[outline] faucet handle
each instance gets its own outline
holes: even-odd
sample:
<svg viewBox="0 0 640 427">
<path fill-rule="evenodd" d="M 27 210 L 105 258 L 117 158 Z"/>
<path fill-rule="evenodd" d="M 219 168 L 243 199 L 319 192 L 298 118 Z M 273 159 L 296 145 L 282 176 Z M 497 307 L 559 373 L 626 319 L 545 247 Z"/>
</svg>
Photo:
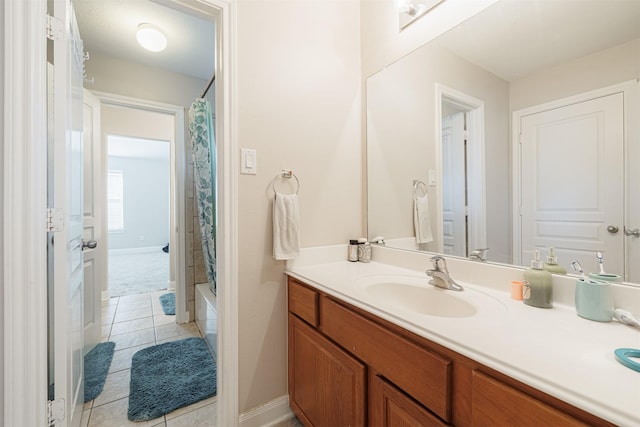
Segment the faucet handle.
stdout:
<svg viewBox="0 0 640 427">
<path fill-rule="evenodd" d="M 482 248 L 480 249 L 476 249 L 472 250 L 469 254 L 469 258 L 472 259 L 477 259 L 481 261 L 485 261 L 487 260 L 486 255 L 489 249 L 490 248 Z"/>
<path fill-rule="evenodd" d="M 446 259 L 440 255 L 436 255 L 431 258 L 434 268 L 437 271 L 447 272 L 448 274 L 448 270 L 446 264 Z"/>
</svg>

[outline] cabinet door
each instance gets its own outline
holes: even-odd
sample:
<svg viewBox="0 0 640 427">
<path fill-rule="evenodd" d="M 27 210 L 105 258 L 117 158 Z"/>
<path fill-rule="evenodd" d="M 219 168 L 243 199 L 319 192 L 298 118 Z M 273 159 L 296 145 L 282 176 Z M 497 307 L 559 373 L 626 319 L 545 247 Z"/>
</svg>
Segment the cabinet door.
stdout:
<svg viewBox="0 0 640 427">
<path fill-rule="evenodd" d="M 524 427 L 555 426 L 586 426 L 586 424 L 531 396 L 513 388 L 477 370 L 473 370 L 472 377 L 472 423 L 473 427 L 514 426 Z"/>
<path fill-rule="evenodd" d="M 380 427 L 442 427 L 447 425 L 432 413 L 409 397 L 393 385 L 377 375 L 371 373 L 370 378 L 370 394 L 369 407 L 370 425 Z"/>
<path fill-rule="evenodd" d="M 289 394 L 291 407 L 306 426 L 323 426 L 332 427 L 365 425 L 366 397 L 366 368 L 367 367 L 322 336 L 315 330 L 293 315 L 289 313 Z"/>
</svg>

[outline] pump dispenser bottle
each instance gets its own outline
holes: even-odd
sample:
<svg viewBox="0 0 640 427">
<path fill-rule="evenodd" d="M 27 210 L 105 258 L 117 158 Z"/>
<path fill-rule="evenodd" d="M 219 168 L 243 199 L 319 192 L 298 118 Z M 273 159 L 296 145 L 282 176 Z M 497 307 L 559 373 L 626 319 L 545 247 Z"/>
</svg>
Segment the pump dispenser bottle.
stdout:
<svg viewBox="0 0 640 427">
<path fill-rule="evenodd" d="M 547 260 L 544 264 L 543 269 L 553 274 L 561 274 L 566 275 L 567 271 L 564 267 L 558 264 L 557 258 L 554 247 L 550 247 L 548 257 L 547 255 Z"/>
<path fill-rule="evenodd" d="M 551 273 L 543 269 L 543 264 L 540 258 L 540 251 L 536 249 L 534 252 L 534 258 L 531 263 L 531 268 L 524 271 L 523 298 L 523 302 L 528 305 L 541 308 L 552 308 L 552 277 Z"/>
</svg>

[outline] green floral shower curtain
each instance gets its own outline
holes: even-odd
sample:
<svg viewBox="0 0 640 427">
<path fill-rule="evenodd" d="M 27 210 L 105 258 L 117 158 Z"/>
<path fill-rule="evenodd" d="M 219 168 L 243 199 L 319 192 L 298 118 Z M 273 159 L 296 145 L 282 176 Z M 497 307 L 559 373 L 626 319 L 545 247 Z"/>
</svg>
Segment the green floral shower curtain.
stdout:
<svg viewBox="0 0 640 427">
<path fill-rule="evenodd" d="M 189 112 L 189 127 L 194 165 L 195 187 L 198 207 L 204 259 L 209 283 L 212 290 L 216 294 L 216 170 L 216 147 L 212 116 L 209 102 L 203 99 L 197 99 L 191 106 Z"/>
</svg>

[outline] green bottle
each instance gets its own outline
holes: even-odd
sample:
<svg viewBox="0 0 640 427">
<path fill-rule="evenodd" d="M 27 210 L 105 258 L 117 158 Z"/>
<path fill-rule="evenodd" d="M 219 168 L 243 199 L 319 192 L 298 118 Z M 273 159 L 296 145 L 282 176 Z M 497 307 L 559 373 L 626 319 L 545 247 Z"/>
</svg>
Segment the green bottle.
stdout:
<svg viewBox="0 0 640 427">
<path fill-rule="evenodd" d="M 531 268 L 524 271 L 523 298 L 523 302 L 528 305 L 541 308 L 552 308 L 552 277 L 551 273 L 543 269 L 543 264 L 540 258 L 540 251 L 536 249 L 534 252 L 534 258 L 531 263 Z"/>
<path fill-rule="evenodd" d="M 548 257 L 547 255 L 547 260 L 544 264 L 543 269 L 553 274 L 559 274 L 566 275 L 567 271 L 564 267 L 558 264 L 557 258 L 554 247 L 550 247 Z"/>
</svg>

